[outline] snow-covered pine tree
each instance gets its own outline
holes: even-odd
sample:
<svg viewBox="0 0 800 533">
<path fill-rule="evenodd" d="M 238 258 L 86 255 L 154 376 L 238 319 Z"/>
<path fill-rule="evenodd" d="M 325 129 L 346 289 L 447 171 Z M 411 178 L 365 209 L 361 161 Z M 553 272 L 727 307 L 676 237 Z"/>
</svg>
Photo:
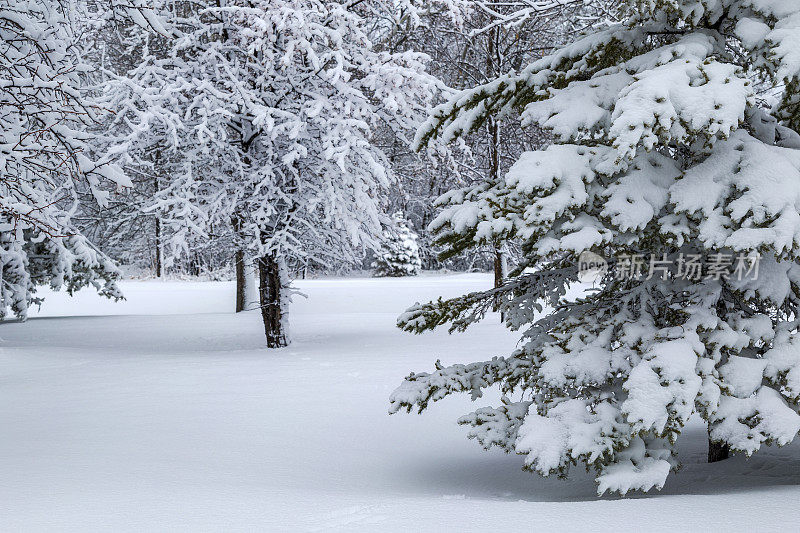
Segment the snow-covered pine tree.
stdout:
<svg viewBox="0 0 800 533">
<path fill-rule="evenodd" d="M 77 53 L 77 32 L 84 6 L 78 2 L 61 2 L 53 0 L 0 0 L 0 282 L 0 317 L 5 316 L 8 308 L 18 317 L 25 318 L 30 304 L 41 301 L 35 297 L 35 286 L 45 284 L 72 292 L 90 284 L 103 295 L 114 298 L 122 297 L 114 282 L 119 274 L 112 262 L 81 235 L 71 220 L 77 208 L 79 187 L 84 186 L 99 205 L 106 205 L 109 197 L 108 186 L 120 188 L 131 184 L 115 162 L 115 155 L 98 152 L 97 136 L 89 131 L 102 111 L 86 93 L 83 77 L 87 68 Z"/>
<path fill-rule="evenodd" d="M 394 277 L 413 276 L 418 274 L 421 268 L 421 262 L 417 240 L 418 236 L 411 228 L 401 212 L 396 212 L 392 217 L 392 225 L 384 230 L 380 249 L 376 251 L 376 258 L 373 264 L 375 277 Z"/>
<path fill-rule="evenodd" d="M 752 454 L 765 444 L 788 444 L 800 429 L 800 337 L 796 336 L 800 318 L 800 137 L 797 133 L 800 68 L 800 4 L 794 0 L 627 0 L 620 3 L 624 22 L 590 33 L 524 69 L 462 94 L 437 110 L 417 138 L 421 146 L 435 136 L 448 140 L 475 130 L 490 117 L 520 112 L 523 122 L 550 128 L 556 142 L 545 149 L 524 154 L 503 178 L 442 196 L 442 213 L 432 224 L 452 251 L 509 238 L 524 239 L 530 273 L 519 273 L 501 288 L 413 307 L 399 318 L 399 327 L 417 333 L 446 323 L 460 331 L 483 316 L 499 295 L 507 327 L 523 329 L 521 347 L 509 356 L 410 375 L 391 396 L 391 411 L 420 409 L 454 392 L 468 392 L 476 400 L 487 387 L 498 385 L 504 394 L 502 406 L 481 408 L 459 420 L 485 448 L 496 446 L 525 456 L 525 468 L 543 475 L 566 474 L 569 466 L 580 462 L 597 470 L 598 492 L 659 489 L 676 466 L 675 445 L 685 424 L 695 412 L 707 421 L 714 449 Z M 610 259 L 612 268 L 579 299 L 564 298 L 568 287 L 577 280 L 579 254 L 589 250 Z M 660 260 L 678 258 L 677 270 L 644 264 L 644 276 L 621 276 L 623 262 L 639 254 Z M 746 276 L 737 276 L 713 266 L 733 254 L 745 254 Z M 704 258 L 706 269 L 701 276 L 686 276 L 687 258 Z"/>
</svg>

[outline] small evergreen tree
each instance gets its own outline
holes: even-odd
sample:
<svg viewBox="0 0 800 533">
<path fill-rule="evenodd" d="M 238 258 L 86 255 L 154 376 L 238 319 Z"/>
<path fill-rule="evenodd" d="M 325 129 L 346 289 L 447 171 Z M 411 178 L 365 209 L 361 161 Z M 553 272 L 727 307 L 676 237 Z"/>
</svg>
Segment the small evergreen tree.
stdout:
<svg viewBox="0 0 800 533">
<path fill-rule="evenodd" d="M 724 457 L 727 449 L 751 455 L 764 444 L 788 444 L 800 429 L 800 312 L 800 137 L 797 133 L 800 68 L 800 4 L 794 0 L 627 0 L 620 3 L 624 22 L 586 35 L 522 70 L 461 94 L 436 110 L 417 138 L 420 146 L 437 137 L 447 141 L 474 131 L 489 119 L 520 111 L 523 122 L 549 128 L 556 142 L 546 149 L 523 154 L 506 175 L 471 188 L 450 193 L 438 201 L 445 209 L 432 225 L 451 252 L 514 238 L 525 241 L 526 262 L 516 276 L 497 289 L 413 307 L 399 318 L 399 327 L 417 333 L 447 323 L 459 331 L 482 317 L 499 297 L 507 327 L 523 330 L 521 347 L 509 356 L 410 375 L 391 397 L 391 411 L 419 409 L 454 392 L 468 392 L 477 400 L 485 388 L 498 385 L 504 394 L 502 406 L 481 408 L 459 420 L 486 449 L 496 446 L 525 456 L 525 468 L 544 475 L 563 474 L 578 461 L 597 470 L 598 492 L 660 489 L 676 466 L 675 444 L 689 418 L 696 412 L 708 422 L 712 459 Z M 587 251 L 611 259 L 611 268 L 578 300 L 564 297 L 578 277 L 579 254 Z M 620 275 L 636 258 L 645 258 L 640 274 Z M 732 257 L 743 258 L 744 276 L 730 263 Z M 686 276 L 689 266 L 700 262 L 700 275 Z M 761 94 L 776 103 L 770 109 Z"/>
<path fill-rule="evenodd" d="M 392 218 L 392 227 L 386 229 L 383 234 L 384 238 L 378 251 L 376 259 L 373 265 L 376 277 L 394 277 L 413 276 L 418 274 L 421 268 L 421 262 L 417 240 L 418 236 L 409 227 L 401 212 L 396 212 Z"/>
</svg>

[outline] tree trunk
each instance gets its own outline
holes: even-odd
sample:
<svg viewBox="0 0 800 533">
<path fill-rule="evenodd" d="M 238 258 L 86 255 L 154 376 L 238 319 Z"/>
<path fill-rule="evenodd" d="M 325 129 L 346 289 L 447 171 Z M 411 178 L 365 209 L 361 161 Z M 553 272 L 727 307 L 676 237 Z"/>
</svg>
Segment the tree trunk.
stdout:
<svg viewBox="0 0 800 533">
<path fill-rule="evenodd" d="M 265 256 L 258 259 L 259 283 L 259 297 L 262 316 L 264 325 L 268 348 L 278 348 L 288 346 L 288 341 L 284 326 L 282 311 L 283 289 L 279 262 L 274 256 Z"/>
<path fill-rule="evenodd" d="M 507 273 L 508 267 L 507 258 L 505 252 L 502 248 L 495 248 L 494 265 L 494 287 L 496 288 L 501 286 L 508 275 Z"/>
<path fill-rule="evenodd" d="M 198 277 L 201 272 L 201 267 L 200 260 L 198 254 L 194 253 L 189 263 L 189 273 L 191 276 Z"/>
<path fill-rule="evenodd" d="M 714 442 L 709 439 L 708 456 L 708 463 L 718 462 L 729 458 L 730 453 L 729 446 L 726 444 L 718 442 Z"/>
<path fill-rule="evenodd" d="M 162 277 L 163 272 L 162 245 L 162 234 L 161 221 L 156 210 L 155 215 L 154 233 L 155 235 L 155 257 L 154 264 L 155 274 L 158 278 Z M 161 151 L 160 148 L 155 151 L 154 159 L 155 165 L 155 172 L 153 177 L 154 197 L 160 190 L 160 182 L 158 174 L 160 170 L 160 165 Z"/>
<path fill-rule="evenodd" d="M 246 304 L 246 282 L 245 261 L 244 252 L 240 249 L 235 252 L 234 256 L 236 283 L 236 293 L 235 312 L 237 313 L 245 310 Z"/>
<path fill-rule="evenodd" d="M 154 264 L 155 274 L 158 278 L 162 277 L 162 273 L 163 269 L 162 264 L 162 255 L 161 232 L 161 224 L 160 220 L 157 216 L 155 219 L 155 259 Z"/>
<path fill-rule="evenodd" d="M 239 217 L 234 216 L 232 220 L 232 224 L 236 238 L 236 243 L 237 247 L 234 255 L 236 283 L 236 292 L 235 313 L 243 311 L 246 307 L 246 281 L 245 258 L 244 250 L 239 245 L 239 240 L 241 229 L 241 222 Z"/>
<path fill-rule="evenodd" d="M 504 252 L 502 248 L 495 248 L 494 261 L 494 287 L 496 288 L 501 286 L 507 276 L 507 260 Z M 499 299 L 495 303 L 495 311 L 499 310 Z M 501 312 L 501 321 L 505 321 L 504 313 Z"/>
<path fill-rule="evenodd" d="M 500 162 L 501 154 L 500 127 L 499 121 L 491 116 L 487 124 L 489 136 L 488 140 L 490 172 L 490 178 L 493 183 L 499 182 L 501 173 Z M 487 75 L 493 77 L 500 75 L 501 59 L 499 53 L 500 27 L 496 26 L 488 35 L 487 58 Z M 501 244 L 495 246 L 494 255 L 494 288 L 501 286 L 506 276 L 507 264 Z M 494 303 L 495 311 L 499 311 L 499 298 Z M 501 313 L 501 321 L 505 321 L 504 313 Z"/>
</svg>

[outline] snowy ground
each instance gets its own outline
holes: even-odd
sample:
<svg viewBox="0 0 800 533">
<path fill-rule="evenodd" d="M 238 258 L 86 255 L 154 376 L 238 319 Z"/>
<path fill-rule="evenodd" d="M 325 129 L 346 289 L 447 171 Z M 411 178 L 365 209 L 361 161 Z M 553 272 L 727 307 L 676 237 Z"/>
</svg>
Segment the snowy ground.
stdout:
<svg viewBox="0 0 800 533">
<path fill-rule="evenodd" d="M 464 397 L 438 403 L 423 415 L 387 415 L 387 396 L 410 370 L 429 370 L 437 357 L 445 363 L 473 361 L 509 352 L 516 337 L 500 328 L 495 316 L 461 336 L 404 334 L 393 327 L 396 315 L 412 302 L 488 287 L 491 278 L 483 275 L 450 275 L 394 280 L 352 279 L 304 281 L 298 284 L 310 297 L 297 300 L 292 314 L 294 345 L 274 353 L 262 349 L 263 335 L 257 313 L 232 314 L 233 288 L 230 283 L 124 282 L 128 302 L 113 304 L 86 292 L 71 300 L 63 295 L 50 296 L 41 314 L 25 322 L 0 325 L 0 530 L 373 531 L 643 531 L 797 531 L 800 527 L 800 446 L 768 449 L 748 461 L 740 457 L 715 465 L 704 464 L 705 436 L 702 426 L 694 424 L 683 438 L 682 471 L 672 476 L 662 493 L 626 498 L 596 498 L 593 478 L 576 469 L 568 481 L 545 479 L 520 471 L 520 457 L 483 451 L 455 422 L 458 416 L 495 399 L 486 398 L 473 405 Z"/>
</svg>

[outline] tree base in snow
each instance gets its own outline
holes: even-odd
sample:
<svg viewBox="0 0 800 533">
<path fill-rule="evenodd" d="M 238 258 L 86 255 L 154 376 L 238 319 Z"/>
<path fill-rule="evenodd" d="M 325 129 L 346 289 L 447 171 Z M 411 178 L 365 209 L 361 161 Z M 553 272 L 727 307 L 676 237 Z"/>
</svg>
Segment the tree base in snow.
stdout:
<svg viewBox="0 0 800 533">
<path fill-rule="evenodd" d="M 285 329 L 282 304 L 285 297 L 282 293 L 284 287 L 280 261 L 272 256 L 264 256 L 258 261 L 260 306 L 263 320 L 268 348 L 279 348 L 288 346 L 288 340 Z"/>
<path fill-rule="evenodd" d="M 728 459 L 730 455 L 730 451 L 728 445 L 718 442 L 714 442 L 709 439 L 708 458 L 708 463 L 712 463 Z"/>
</svg>

